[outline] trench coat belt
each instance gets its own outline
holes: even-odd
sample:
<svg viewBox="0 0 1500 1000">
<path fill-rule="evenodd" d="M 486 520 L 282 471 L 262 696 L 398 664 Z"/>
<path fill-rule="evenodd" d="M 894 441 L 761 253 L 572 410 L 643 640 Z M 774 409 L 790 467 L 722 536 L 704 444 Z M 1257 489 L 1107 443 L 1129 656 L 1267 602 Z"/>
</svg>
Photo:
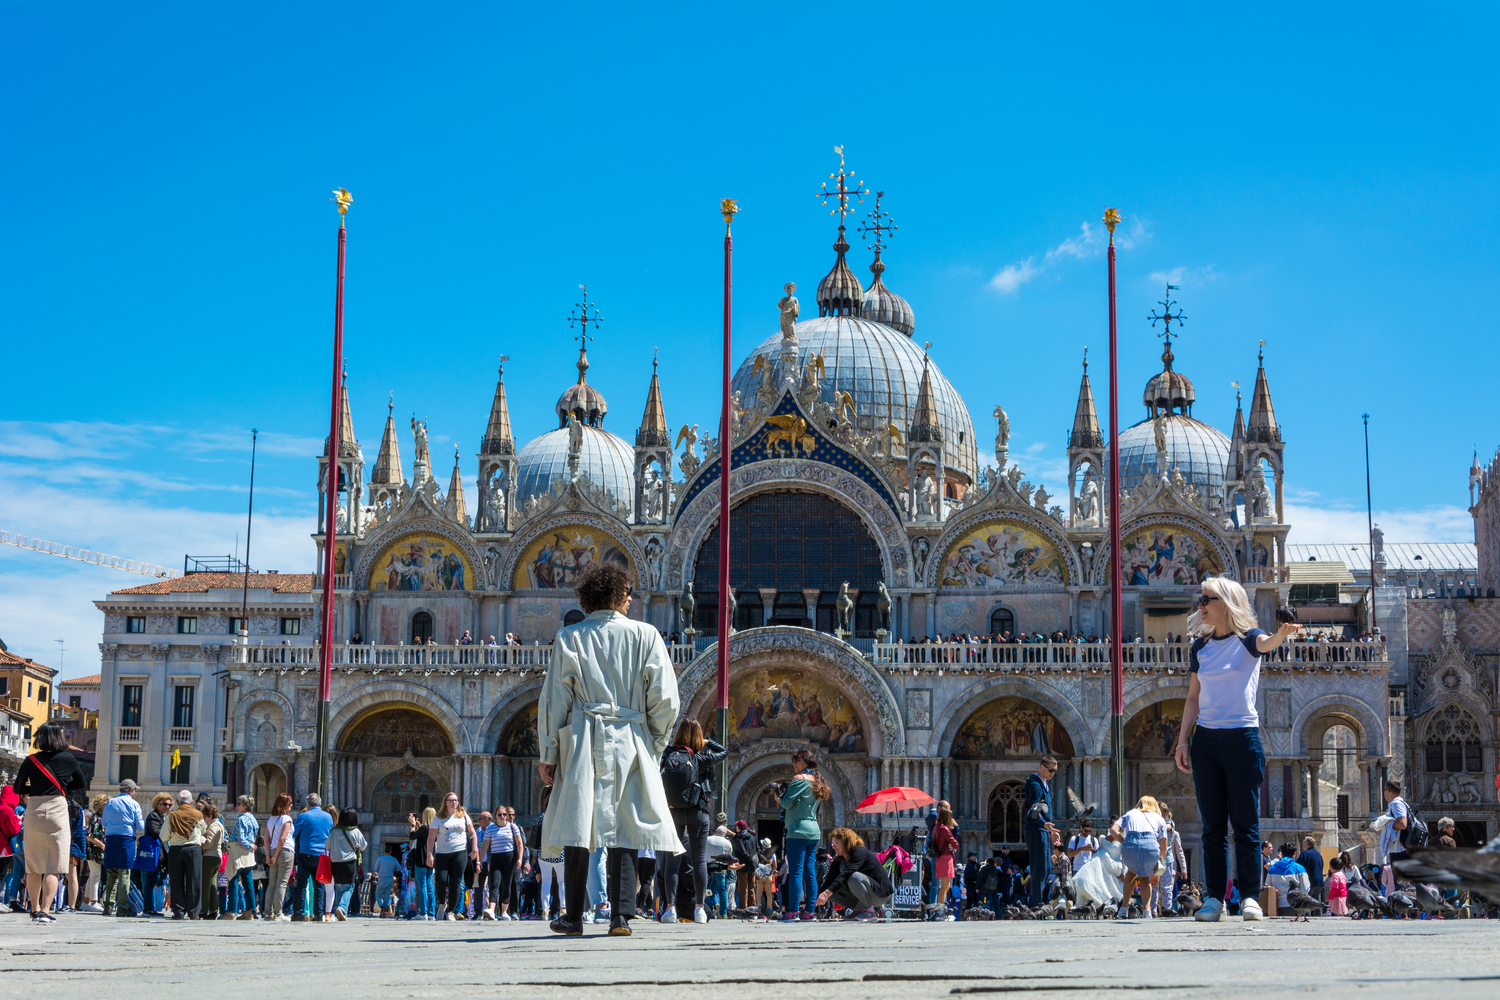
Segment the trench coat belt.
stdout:
<svg viewBox="0 0 1500 1000">
<path fill-rule="evenodd" d="M 645 713 L 624 709 L 612 703 L 593 703 L 580 706 L 582 711 L 599 722 L 616 722 L 644 726 L 647 720 Z"/>
</svg>

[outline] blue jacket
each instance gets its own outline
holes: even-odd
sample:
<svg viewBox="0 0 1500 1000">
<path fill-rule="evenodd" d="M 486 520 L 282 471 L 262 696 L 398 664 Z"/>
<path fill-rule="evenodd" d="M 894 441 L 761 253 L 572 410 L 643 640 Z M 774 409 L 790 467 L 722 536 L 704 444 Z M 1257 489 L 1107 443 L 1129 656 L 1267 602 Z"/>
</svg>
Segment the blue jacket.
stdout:
<svg viewBox="0 0 1500 1000">
<path fill-rule="evenodd" d="M 236 815 L 230 839 L 253 851 L 256 846 L 256 838 L 260 831 L 260 826 L 253 814 L 248 811 L 247 812 Z"/>
<path fill-rule="evenodd" d="M 1046 823 L 1053 821 L 1050 786 L 1038 775 L 1034 773 L 1027 778 L 1025 786 L 1024 824 L 1026 833 L 1030 834 L 1041 831 Z M 1039 801 L 1045 801 L 1048 807 L 1043 814 L 1033 819 L 1031 815 L 1032 807 Z"/>
<path fill-rule="evenodd" d="M 327 837 L 333 826 L 333 817 L 321 808 L 309 808 L 303 810 L 293 821 L 293 834 L 296 854 L 317 855 L 325 854 Z"/>
<path fill-rule="evenodd" d="M 142 836 L 145 831 L 144 817 L 140 806 L 131 795 L 122 794 L 108 800 L 101 813 L 101 818 L 106 836 L 111 835 L 137 837 Z"/>
<path fill-rule="evenodd" d="M 1301 853 L 1296 860 L 1301 865 L 1308 875 L 1311 887 L 1316 888 L 1324 885 L 1324 860 L 1320 852 L 1315 849 L 1308 849 Z"/>
</svg>

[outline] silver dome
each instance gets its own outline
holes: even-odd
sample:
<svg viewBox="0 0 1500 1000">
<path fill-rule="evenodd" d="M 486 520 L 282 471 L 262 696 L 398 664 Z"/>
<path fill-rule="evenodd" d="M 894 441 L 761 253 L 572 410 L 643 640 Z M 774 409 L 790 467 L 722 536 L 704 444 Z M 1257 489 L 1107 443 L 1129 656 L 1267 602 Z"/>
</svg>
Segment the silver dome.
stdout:
<svg viewBox="0 0 1500 1000">
<path fill-rule="evenodd" d="M 896 425 L 905 439 L 915 412 L 923 368 L 923 349 L 906 336 L 885 324 L 844 316 L 828 316 L 796 323 L 799 346 L 799 362 L 804 368 L 811 355 L 822 354 L 827 372 L 820 398 L 833 405 L 835 392 L 846 391 L 853 397 L 859 426 L 862 430 L 884 429 L 889 422 Z M 978 477 L 978 460 L 973 422 L 961 397 L 933 363 L 932 387 L 944 436 L 944 463 L 976 484 Z M 781 337 L 778 332 L 767 338 L 743 361 L 732 381 L 732 388 L 746 398 L 752 396 L 757 385 L 751 374 L 756 356 L 764 356 L 774 366 L 780 354 Z"/>
<path fill-rule="evenodd" d="M 633 448 L 621 438 L 600 429 L 586 426 L 582 428 L 583 444 L 579 462 L 579 473 L 587 474 L 591 482 L 604 488 L 621 504 L 630 505 L 634 502 Z M 530 498 L 548 493 L 556 481 L 567 481 L 569 474 L 567 463 L 569 430 L 563 428 L 546 433 L 525 445 L 519 452 L 516 504 L 523 508 Z"/>
<path fill-rule="evenodd" d="M 1180 414 L 1165 415 L 1169 475 L 1174 467 L 1181 471 L 1183 478 L 1208 495 L 1223 499 L 1225 470 L 1229 460 L 1231 441 L 1222 432 L 1194 418 Z M 1127 489 L 1137 488 L 1156 468 L 1156 447 L 1153 420 L 1147 419 L 1123 431 L 1120 438 L 1121 486 Z"/>
</svg>

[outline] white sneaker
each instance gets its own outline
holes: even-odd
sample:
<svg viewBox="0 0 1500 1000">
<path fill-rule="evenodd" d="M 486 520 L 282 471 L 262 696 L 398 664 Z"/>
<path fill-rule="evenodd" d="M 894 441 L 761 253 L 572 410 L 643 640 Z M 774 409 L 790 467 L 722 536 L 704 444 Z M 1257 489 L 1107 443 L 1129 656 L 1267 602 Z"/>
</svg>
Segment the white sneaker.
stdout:
<svg viewBox="0 0 1500 1000">
<path fill-rule="evenodd" d="M 677 923 L 677 915 L 675 906 L 667 906 L 659 918 L 659 922 L 666 924 L 673 924 Z"/>
<path fill-rule="evenodd" d="M 103 913 L 103 907 L 95 903 L 89 902 L 78 907 L 78 912 L 83 913 L 99 914 Z"/>
<path fill-rule="evenodd" d="M 1223 915 L 1224 909 L 1222 901 L 1210 897 L 1194 915 L 1194 920 L 1202 922 L 1219 922 Z"/>
<path fill-rule="evenodd" d="M 587 924 L 593 924 L 595 921 L 592 909 L 584 913 L 581 918 L 581 922 Z"/>
<path fill-rule="evenodd" d="M 709 921 L 705 907 L 697 906 L 694 910 L 694 922 L 698 924 L 705 924 Z"/>
<path fill-rule="evenodd" d="M 1241 913 L 1243 921 L 1260 921 L 1265 919 L 1263 913 L 1256 900 L 1244 900 L 1241 904 Z"/>
<path fill-rule="evenodd" d="M 489 921 L 494 921 L 498 919 L 493 909 L 494 908 L 486 908 L 482 913 L 482 920 Z"/>
<path fill-rule="evenodd" d="M 456 916 L 450 912 L 445 915 L 443 919 L 446 921 L 456 921 Z"/>
<path fill-rule="evenodd" d="M 519 918 L 512 914 L 507 911 L 500 915 L 500 919 L 508 921 L 513 921 Z"/>
</svg>

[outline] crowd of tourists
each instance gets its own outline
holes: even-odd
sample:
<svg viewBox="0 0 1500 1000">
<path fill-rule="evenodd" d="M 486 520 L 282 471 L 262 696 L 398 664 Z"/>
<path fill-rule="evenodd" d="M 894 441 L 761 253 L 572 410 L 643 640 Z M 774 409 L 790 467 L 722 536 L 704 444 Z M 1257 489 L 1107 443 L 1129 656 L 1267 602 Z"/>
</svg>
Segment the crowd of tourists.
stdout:
<svg viewBox="0 0 1500 1000">
<path fill-rule="evenodd" d="M 923 826 L 876 846 L 847 826 L 823 829 L 818 808 L 832 793 L 811 746 L 794 750 L 788 779 L 771 787 L 780 815 L 777 837 L 762 836 L 744 820 L 716 825 L 716 771 L 728 752 L 691 719 L 681 723 L 675 668 L 657 630 L 626 616 L 633 596 L 624 570 L 604 564 L 586 572 L 576 592 L 588 617 L 558 634 L 537 706 L 541 816 L 523 828 L 513 805 L 471 812 L 456 791 L 408 816 L 402 836 L 372 845 L 357 809 L 279 794 L 266 817 L 256 817 L 249 795 L 223 806 L 190 790 L 156 794 L 144 809 L 134 780 L 121 780 L 116 794 L 85 800 L 85 778 L 56 722 L 42 725 L 13 785 L 0 790 L 0 906 L 46 924 L 67 911 L 119 917 L 339 922 L 354 917 L 432 921 L 548 919 L 552 932 L 579 936 L 586 924 L 605 923 L 611 936 L 629 936 L 631 920 L 702 923 L 731 916 L 749 920 L 889 919 L 894 910 L 932 920 L 1191 916 L 1200 921 L 1264 919 L 1265 911 L 1406 916 L 1408 908 L 1443 916 L 1453 903 L 1397 882 L 1390 866 L 1427 835 L 1393 780 L 1386 785 L 1387 812 L 1378 820 L 1380 865 L 1362 869 L 1346 854 L 1325 861 L 1312 838 L 1274 850 L 1258 836 L 1259 790 L 1265 773 L 1254 697 L 1261 660 L 1299 630 L 1286 622 L 1272 635 L 1257 628 L 1245 591 L 1231 580 L 1207 580 L 1191 625 L 1190 680 L 1174 763 L 1193 776 L 1202 824 L 1204 882 L 1190 883 L 1182 841 L 1168 806 L 1147 795 L 1096 831 L 1088 818 L 1064 831 L 1057 822 L 1051 792 L 1059 761 L 1045 753 L 1025 784 L 1023 865 L 1007 848 L 959 863 L 959 827 L 947 802 L 934 802 Z M 1443 820 L 1435 843 L 1452 847 L 1452 822 Z"/>
</svg>

